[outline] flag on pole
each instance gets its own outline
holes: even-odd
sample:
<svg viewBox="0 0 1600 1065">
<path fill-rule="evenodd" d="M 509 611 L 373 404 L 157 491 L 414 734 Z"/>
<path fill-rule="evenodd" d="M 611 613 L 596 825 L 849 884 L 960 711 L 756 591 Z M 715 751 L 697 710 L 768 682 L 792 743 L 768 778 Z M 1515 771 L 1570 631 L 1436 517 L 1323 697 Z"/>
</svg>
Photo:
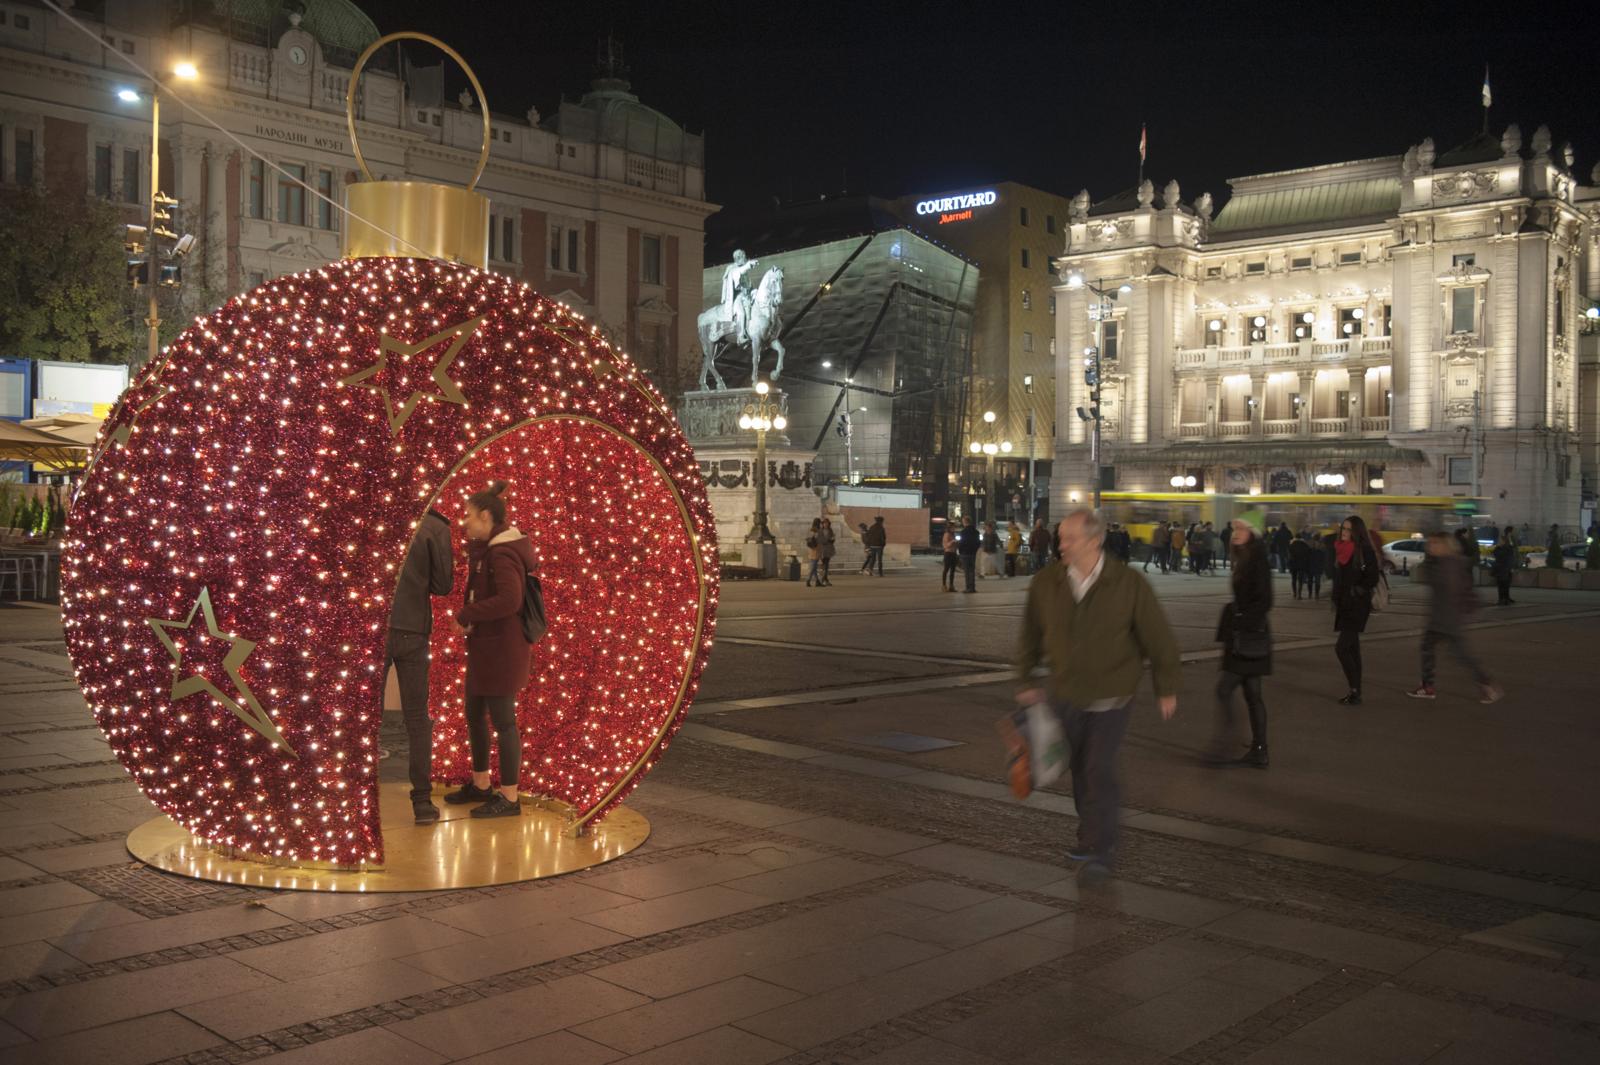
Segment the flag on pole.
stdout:
<svg viewBox="0 0 1600 1065">
<path fill-rule="evenodd" d="M 1489 74 L 1489 69 L 1486 64 L 1484 81 L 1483 83 L 1481 93 L 1482 106 L 1486 109 L 1490 108 L 1492 104 L 1492 95 Z"/>
<path fill-rule="evenodd" d="M 1141 166 L 1146 161 L 1147 153 L 1147 129 L 1145 124 L 1141 124 L 1141 136 L 1139 144 L 1139 154 Z M 1486 80 L 1485 92 L 1487 95 L 1487 82 Z"/>
</svg>

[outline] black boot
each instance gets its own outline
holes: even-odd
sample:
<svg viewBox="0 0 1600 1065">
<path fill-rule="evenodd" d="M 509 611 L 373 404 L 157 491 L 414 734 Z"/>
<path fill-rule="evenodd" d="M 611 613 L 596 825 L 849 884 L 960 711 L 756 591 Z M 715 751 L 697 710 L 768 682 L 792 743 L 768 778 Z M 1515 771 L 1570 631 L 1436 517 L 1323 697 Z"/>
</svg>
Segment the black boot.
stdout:
<svg viewBox="0 0 1600 1065">
<path fill-rule="evenodd" d="M 1338 700 L 1339 704 L 1352 706 L 1361 705 L 1362 701 L 1360 690 L 1355 689 L 1351 689 L 1346 696 L 1342 697 Z"/>
<path fill-rule="evenodd" d="M 1233 764 L 1242 767 L 1267 768 L 1269 764 L 1268 749 L 1265 745 L 1252 745 L 1246 754 Z"/>
</svg>

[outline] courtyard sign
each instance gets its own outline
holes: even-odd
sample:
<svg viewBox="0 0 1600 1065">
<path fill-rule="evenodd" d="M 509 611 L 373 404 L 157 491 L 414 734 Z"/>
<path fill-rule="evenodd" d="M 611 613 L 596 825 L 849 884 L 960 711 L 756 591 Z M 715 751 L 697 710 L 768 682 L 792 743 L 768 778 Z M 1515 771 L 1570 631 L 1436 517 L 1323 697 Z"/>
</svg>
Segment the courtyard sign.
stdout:
<svg viewBox="0 0 1600 1065">
<path fill-rule="evenodd" d="M 985 190 L 977 192 L 926 200 L 917 203 L 915 208 L 917 215 L 941 215 L 940 223 L 969 219 L 972 215 L 972 208 L 991 206 L 997 202 L 997 193 L 993 190 Z"/>
</svg>

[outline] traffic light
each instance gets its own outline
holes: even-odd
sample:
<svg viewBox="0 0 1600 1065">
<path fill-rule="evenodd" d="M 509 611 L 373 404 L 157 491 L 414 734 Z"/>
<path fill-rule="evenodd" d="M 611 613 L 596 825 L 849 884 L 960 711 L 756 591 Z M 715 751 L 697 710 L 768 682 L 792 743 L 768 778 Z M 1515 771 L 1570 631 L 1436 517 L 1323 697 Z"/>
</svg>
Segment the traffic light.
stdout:
<svg viewBox="0 0 1600 1065">
<path fill-rule="evenodd" d="M 156 283 L 164 287 L 178 287 L 182 280 L 181 260 L 194 248 L 196 240 L 192 234 L 180 235 L 169 226 L 180 201 L 158 192 L 155 202 L 154 234 L 147 224 L 125 224 L 125 245 L 128 282 L 135 287 L 149 283 L 152 261 L 157 264 Z"/>
<path fill-rule="evenodd" d="M 124 244 L 127 278 L 130 285 L 136 287 L 146 282 L 148 262 L 148 227 L 140 224 L 126 224 Z"/>
</svg>

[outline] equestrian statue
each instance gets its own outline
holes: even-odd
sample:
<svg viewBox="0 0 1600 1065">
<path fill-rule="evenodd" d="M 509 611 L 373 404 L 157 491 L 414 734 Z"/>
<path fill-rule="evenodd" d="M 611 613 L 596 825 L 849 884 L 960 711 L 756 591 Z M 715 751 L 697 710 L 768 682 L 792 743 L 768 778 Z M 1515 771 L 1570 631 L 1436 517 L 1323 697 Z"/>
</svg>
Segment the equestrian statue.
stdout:
<svg viewBox="0 0 1600 1065">
<path fill-rule="evenodd" d="M 768 269 L 752 293 L 749 278 L 758 264 L 757 260 L 747 258 L 743 250 L 735 250 L 732 262 L 724 270 L 721 288 L 721 302 L 700 314 L 697 319 L 702 361 L 700 380 L 702 389 L 727 390 L 727 384 L 715 366 L 717 358 L 730 349 L 747 347 L 751 350 L 752 382 L 758 379 L 761 353 L 770 346 L 777 356 L 771 379 L 776 380 L 780 375 L 786 350 L 780 340 L 783 269 L 775 266 Z"/>
</svg>

